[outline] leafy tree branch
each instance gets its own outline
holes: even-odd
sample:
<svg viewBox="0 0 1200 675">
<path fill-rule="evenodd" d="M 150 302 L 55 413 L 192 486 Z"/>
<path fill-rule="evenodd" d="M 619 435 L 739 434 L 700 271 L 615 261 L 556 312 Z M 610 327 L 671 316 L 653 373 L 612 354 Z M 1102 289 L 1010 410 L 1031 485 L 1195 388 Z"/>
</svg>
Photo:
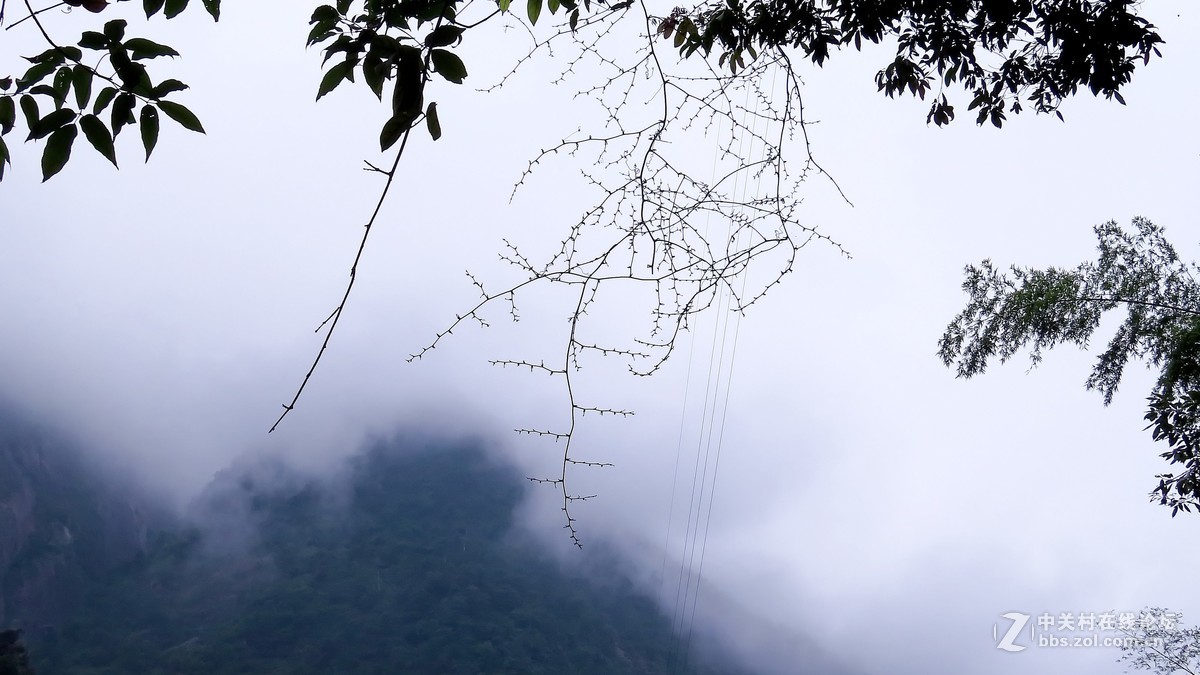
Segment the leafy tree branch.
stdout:
<svg viewBox="0 0 1200 675">
<path fill-rule="evenodd" d="M 966 268 L 963 287 L 969 303 L 949 325 L 939 344 L 939 357 L 961 377 L 968 378 L 983 373 L 994 360 L 1002 363 L 1028 348 L 1031 367 L 1041 362 L 1045 351 L 1066 343 L 1087 349 L 1105 313 L 1121 309 L 1125 315 L 1085 382 L 1085 388 L 1100 391 L 1106 406 L 1113 400 L 1129 361 L 1143 361 L 1160 372 L 1145 415 L 1154 440 L 1168 443 L 1170 450 L 1159 455 L 1170 463 L 1183 465 L 1179 473 L 1163 473 L 1151 495 L 1172 509 L 1172 515 L 1200 506 L 1200 335 L 1200 286 L 1195 279 L 1196 264 L 1183 261 L 1165 237 L 1162 228 L 1143 218 L 1134 218 L 1131 232 L 1111 221 L 1095 228 L 1099 243 L 1097 259 L 1068 270 L 1049 268 L 1042 270 L 1013 267 L 1007 273 L 997 270 L 990 261 Z"/>
<path fill-rule="evenodd" d="M 62 45 L 53 38 L 30 1 L 24 0 L 28 15 L 50 48 L 37 56 L 25 59 L 33 64 L 21 77 L 0 77 L 0 180 L 11 161 L 11 152 L 4 138 L 17 125 L 17 100 L 28 130 L 26 141 L 46 139 L 40 163 L 44 182 L 61 171 L 68 161 L 80 130 L 93 148 L 117 167 L 115 140 L 125 125 L 138 125 L 147 162 L 156 145 L 160 130 L 159 111 L 191 131 L 203 133 L 203 125 L 191 110 L 167 96 L 189 88 L 177 79 L 165 79 L 155 85 L 143 61 L 180 55 L 175 49 L 145 38 L 125 38 L 127 20 L 116 18 L 105 23 L 101 31 L 85 31 L 76 45 Z M 147 19 L 163 8 L 162 2 L 146 1 Z M 214 19 L 220 14 L 217 0 L 204 2 Z M 93 84 L 98 79 L 107 83 L 92 100 Z M 170 18 L 182 10 L 174 0 L 166 15 Z M 102 3 L 87 5 L 97 13 L 108 6 Z M 106 63 L 110 70 L 101 70 L 89 62 Z M 49 102 L 53 110 L 43 114 L 41 105 Z M 100 116 L 111 108 L 107 121 Z M 85 50 L 93 55 L 85 63 Z M 68 105 L 73 92 L 75 107 Z M 141 112 L 134 116 L 140 101 Z"/>
<path fill-rule="evenodd" d="M 1122 655 L 1119 660 L 1137 670 L 1143 670 L 1160 675 L 1170 675 L 1178 673 L 1193 675 L 1200 673 L 1200 628 L 1185 626 L 1181 623 L 1182 615 L 1159 607 L 1145 609 L 1128 627 L 1117 627 L 1128 639 L 1121 647 Z"/>
</svg>

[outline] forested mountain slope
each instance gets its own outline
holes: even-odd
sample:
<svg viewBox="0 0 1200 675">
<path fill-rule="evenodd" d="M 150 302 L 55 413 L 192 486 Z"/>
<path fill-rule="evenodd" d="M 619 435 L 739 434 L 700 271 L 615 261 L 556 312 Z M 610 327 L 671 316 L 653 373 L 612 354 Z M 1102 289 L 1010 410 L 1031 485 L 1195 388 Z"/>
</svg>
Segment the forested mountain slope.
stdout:
<svg viewBox="0 0 1200 675">
<path fill-rule="evenodd" d="M 479 450 L 465 445 L 412 449 L 389 444 L 356 456 L 338 476 L 312 480 L 272 462 L 248 463 L 221 473 L 197 503 L 198 524 L 159 529 L 121 566 L 92 571 L 75 589 L 82 594 L 68 618 L 38 627 L 11 616 L 8 623 L 25 627 L 33 662 L 41 675 L 126 675 L 130 673 L 279 674 L 384 673 L 679 673 L 680 649 L 659 609 L 614 573 L 566 574 L 559 565 L 511 535 L 510 520 L 524 488 L 522 477 L 487 461 Z M 718 662 L 712 654 L 690 656 L 686 673 L 741 673 Z"/>
<path fill-rule="evenodd" d="M 150 527 L 162 520 L 139 494 L 118 482 L 114 474 L 102 479 L 104 472 L 89 464 L 77 447 L 0 404 L 0 629 L 17 623 L 31 630 L 61 622 L 75 612 L 87 588 L 101 582 L 101 577 L 144 551 Z"/>
</svg>

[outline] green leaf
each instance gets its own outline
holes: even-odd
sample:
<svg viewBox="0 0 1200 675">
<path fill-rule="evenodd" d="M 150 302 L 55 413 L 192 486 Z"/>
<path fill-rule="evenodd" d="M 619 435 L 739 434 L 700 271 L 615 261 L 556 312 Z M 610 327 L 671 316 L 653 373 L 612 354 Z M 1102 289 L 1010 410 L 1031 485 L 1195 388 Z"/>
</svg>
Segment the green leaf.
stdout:
<svg viewBox="0 0 1200 675">
<path fill-rule="evenodd" d="M 143 8 L 148 19 L 152 17 L 155 14 L 162 10 L 165 0 L 143 0 Z"/>
<path fill-rule="evenodd" d="M 134 65 L 128 52 L 122 43 L 118 42 L 113 42 L 108 49 L 110 64 L 120 77 L 122 71 L 127 71 Z"/>
<path fill-rule="evenodd" d="M 62 47 L 53 47 L 32 58 L 25 58 L 32 63 L 52 63 L 55 65 L 61 65 L 67 61 L 79 61 L 82 57 L 82 53 L 78 48 L 71 46 L 66 46 Z"/>
<path fill-rule="evenodd" d="M 414 118 L 411 114 L 400 113 L 395 115 L 386 122 L 381 130 L 380 139 L 381 150 L 386 151 L 399 140 L 410 127 Z"/>
<path fill-rule="evenodd" d="M 331 44 L 324 49 L 324 57 L 322 61 L 322 67 L 335 55 L 339 53 L 345 53 L 349 54 L 356 53 L 359 46 L 357 42 L 347 33 L 343 33 Z"/>
<path fill-rule="evenodd" d="M 212 17 L 214 21 L 219 21 L 220 15 L 220 0 L 203 0 L 203 5 L 206 10 Z"/>
<path fill-rule="evenodd" d="M 115 19 L 106 23 L 103 29 L 103 35 L 110 41 L 115 42 L 119 42 L 123 39 L 127 23 L 124 19 Z"/>
<path fill-rule="evenodd" d="M 142 109 L 140 115 L 140 131 L 141 137 L 146 154 L 146 161 L 148 161 L 157 141 L 160 125 L 157 111 L 152 105 L 145 105 Z"/>
<path fill-rule="evenodd" d="M 37 102 L 31 95 L 26 94 L 21 97 L 20 101 L 20 105 L 22 112 L 25 116 L 27 128 L 32 129 L 38 122 L 40 115 Z"/>
<path fill-rule="evenodd" d="M 17 92 L 24 91 L 37 84 L 53 72 L 58 68 L 58 64 L 53 62 L 47 62 L 32 66 L 17 82 Z"/>
<path fill-rule="evenodd" d="M 41 161 L 44 182 L 59 172 L 66 164 L 70 157 L 73 143 L 78 133 L 77 126 L 71 125 L 60 128 L 51 135 L 45 145 Z"/>
<path fill-rule="evenodd" d="M 401 6 L 398 2 L 385 12 L 385 19 L 386 25 L 392 28 L 397 28 L 404 31 L 410 31 L 410 25 L 411 11 L 409 7 Z"/>
<path fill-rule="evenodd" d="M 535 25 L 540 15 L 542 6 L 541 0 L 527 0 L 527 12 L 530 23 Z"/>
<path fill-rule="evenodd" d="M 443 49 L 433 49 L 430 54 L 432 62 L 436 70 L 442 77 L 451 82 L 461 84 L 463 80 L 467 75 L 467 71 L 462 61 L 458 56 L 451 52 Z"/>
<path fill-rule="evenodd" d="M 179 15 L 186 9 L 189 0 L 166 0 L 164 11 L 164 15 L 167 19 L 171 19 Z"/>
<path fill-rule="evenodd" d="M 188 85 L 176 79 L 168 79 L 153 87 L 150 98 L 160 99 L 168 94 L 189 89 Z"/>
<path fill-rule="evenodd" d="M 431 22 L 442 16 L 445 5 L 443 2 L 430 2 L 426 3 L 414 3 L 415 15 L 418 21 L 418 25 L 427 22 Z"/>
<path fill-rule="evenodd" d="M 132 60 L 150 59 L 162 56 L 179 56 L 178 52 L 169 46 L 163 45 L 144 38 L 134 38 L 125 42 L 124 45 L 127 50 L 132 51 Z"/>
<path fill-rule="evenodd" d="M 448 46 L 457 42 L 460 38 L 463 32 L 463 28 L 456 26 L 445 24 L 439 26 L 426 37 L 425 42 L 426 46 L 431 48 Z"/>
<path fill-rule="evenodd" d="M 118 93 L 118 89 L 111 86 L 106 86 L 96 98 L 92 110 L 93 114 L 98 114 L 104 110 L 112 101 Z"/>
<path fill-rule="evenodd" d="M 370 89 L 377 97 L 381 102 L 382 98 L 383 86 L 390 67 L 384 63 L 380 57 L 373 51 L 368 53 L 362 63 L 364 80 Z"/>
<path fill-rule="evenodd" d="M 547 7 L 551 14 L 556 14 L 560 7 L 560 0 L 547 0 Z"/>
<path fill-rule="evenodd" d="M 316 8 L 310 18 L 310 24 L 330 22 L 336 22 L 341 16 L 337 9 L 330 5 L 323 5 Z"/>
<path fill-rule="evenodd" d="M 78 43 L 80 47 L 96 50 L 107 49 L 110 41 L 108 37 L 101 33 L 93 31 L 85 31 L 82 35 L 81 39 Z"/>
<path fill-rule="evenodd" d="M 423 100 L 423 76 L 425 66 L 419 49 L 406 47 L 400 53 L 400 59 L 395 77 L 392 105 L 394 116 L 406 115 L 410 118 L 414 117 L 420 113 Z"/>
<path fill-rule="evenodd" d="M 115 166 L 118 166 L 115 151 L 113 138 L 103 123 L 95 115 L 85 115 L 79 121 L 79 125 L 88 141 L 95 149 Z"/>
<path fill-rule="evenodd" d="M 4 96 L 0 98 L 0 135 L 9 133 L 15 125 L 16 113 L 16 106 L 11 96 Z"/>
<path fill-rule="evenodd" d="M 330 21 L 319 22 L 313 25 L 307 38 L 306 45 L 311 46 L 321 42 L 330 37 L 334 33 L 333 29 L 336 24 L 336 20 L 328 20 Z"/>
<path fill-rule="evenodd" d="M 349 11 L 351 4 L 351 0 L 336 0 L 336 9 L 338 13 L 342 15 L 346 15 Z"/>
<path fill-rule="evenodd" d="M 151 81 L 149 77 L 148 72 L 144 65 L 140 63 L 130 62 L 118 70 L 117 73 L 125 88 L 143 96 L 148 96 L 151 92 Z"/>
<path fill-rule="evenodd" d="M 67 66 L 63 66 L 56 74 L 53 83 L 53 89 L 55 93 L 55 97 L 60 106 L 65 101 L 71 85 L 72 75 L 72 69 Z"/>
<path fill-rule="evenodd" d="M 338 86 L 343 80 L 348 78 L 353 68 L 353 62 L 349 60 L 336 63 L 325 75 L 320 83 L 316 99 L 318 100 Z"/>
<path fill-rule="evenodd" d="M 511 0 L 498 0 L 498 6 L 501 12 L 508 12 L 511 5 Z"/>
<path fill-rule="evenodd" d="M 94 71 L 90 68 L 81 64 L 76 64 L 72 69 L 72 85 L 75 91 L 77 105 L 81 110 L 86 107 L 90 99 L 91 93 L 91 89 Z"/>
<path fill-rule="evenodd" d="M 48 97 L 54 102 L 56 109 L 61 107 L 65 102 L 59 91 L 48 85 L 42 84 L 36 86 L 29 90 L 30 95 L 39 95 Z"/>
<path fill-rule="evenodd" d="M 0 182 L 3 178 L 6 164 L 11 164 L 10 154 L 4 139 L 0 136 Z"/>
<path fill-rule="evenodd" d="M 187 108 L 180 104 L 169 101 L 160 101 L 157 106 L 169 117 L 187 129 L 200 133 L 205 133 L 201 123 L 197 117 Z"/>
<path fill-rule="evenodd" d="M 0 90 L 8 90 L 12 86 L 13 82 L 12 77 L 6 77 L 4 78 L 0 78 Z"/>
<path fill-rule="evenodd" d="M 431 136 L 432 140 L 436 141 L 441 138 L 442 132 L 439 120 L 437 114 L 436 102 L 431 102 L 428 106 L 426 113 L 426 121 L 428 130 Z"/>
<path fill-rule="evenodd" d="M 109 60 L 122 84 L 123 89 L 137 92 L 142 95 L 149 95 L 151 82 L 144 64 L 133 62 L 124 45 L 120 43 L 113 43 L 109 49 Z"/>
<path fill-rule="evenodd" d="M 116 137 L 124 126 L 134 122 L 133 112 L 136 102 L 135 96 L 128 92 L 122 92 L 116 98 L 112 108 L 111 121 L 113 136 Z"/>
<path fill-rule="evenodd" d="M 75 111 L 68 109 L 61 109 L 50 113 L 36 123 L 31 127 L 29 135 L 26 140 L 35 140 L 43 138 L 59 130 L 66 125 L 70 124 L 75 119 L 77 115 Z"/>
<path fill-rule="evenodd" d="M 390 61 L 396 57 L 403 50 L 415 50 L 420 56 L 421 50 L 413 45 L 404 46 L 396 37 L 385 35 L 376 34 L 369 39 L 370 52 L 385 62 Z"/>
</svg>

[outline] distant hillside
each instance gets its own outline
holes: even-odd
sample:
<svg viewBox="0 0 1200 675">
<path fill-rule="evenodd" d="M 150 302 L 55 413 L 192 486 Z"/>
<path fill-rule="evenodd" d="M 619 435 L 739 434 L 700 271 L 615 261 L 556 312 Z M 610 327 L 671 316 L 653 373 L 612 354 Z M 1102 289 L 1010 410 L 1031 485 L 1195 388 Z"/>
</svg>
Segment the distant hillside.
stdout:
<svg viewBox="0 0 1200 675">
<path fill-rule="evenodd" d="M 378 447 L 351 460 L 339 477 L 319 481 L 303 478 L 276 464 L 257 463 L 226 471 L 216 479 L 196 506 L 204 525 L 158 531 L 127 563 L 94 571 L 75 588 L 82 594 L 72 617 L 26 638 L 39 675 L 218 674 L 256 675 L 448 673 L 649 674 L 683 672 L 667 622 L 652 603 L 619 578 L 578 578 L 562 573 L 557 564 L 509 538 L 509 523 L 525 480 L 488 462 L 476 448 L 458 446 L 414 449 Z M 707 657 L 691 657 L 687 673 L 734 673 Z"/>
<path fill-rule="evenodd" d="M 150 520 L 144 503 L 128 492 L 98 479 L 70 444 L 0 406 L 0 629 L 19 625 L 32 633 L 67 619 L 78 609 L 87 588 L 118 565 L 143 552 Z"/>
</svg>

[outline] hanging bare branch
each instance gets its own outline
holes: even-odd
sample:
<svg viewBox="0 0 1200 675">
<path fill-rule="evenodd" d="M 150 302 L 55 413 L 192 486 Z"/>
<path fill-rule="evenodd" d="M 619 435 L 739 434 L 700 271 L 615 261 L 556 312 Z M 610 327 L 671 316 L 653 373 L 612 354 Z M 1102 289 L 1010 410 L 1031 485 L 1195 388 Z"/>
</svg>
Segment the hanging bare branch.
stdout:
<svg viewBox="0 0 1200 675">
<path fill-rule="evenodd" d="M 515 431 L 561 443 L 561 470 L 551 477 L 529 477 L 532 482 L 554 486 L 561 494 L 566 529 L 575 545 L 582 546 L 572 505 L 590 498 L 570 491 L 570 467 L 602 468 L 612 463 L 576 456 L 579 423 L 587 414 L 629 416 L 633 411 L 580 403 L 582 356 L 588 352 L 620 362 L 633 375 L 648 376 L 660 370 L 673 354 L 678 340 L 699 314 L 715 308 L 721 292 L 731 295 L 730 310 L 742 313 L 783 280 L 793 268 L 799 250 L 817 239 L 842 249 L 811 225 L 801 222 L 799 185 L 814 174 L 827 178 L 840 195 L 841 190 L 813 158 L 806 131 L 799 78 L 786 54 L 778 49 L 718 72 L 706 64 L 682 63 L 657 35 L 657 20 L 642 2 L 588 21 L 573 32 L 565 25 L 532 46 L 513 72 L 541 51 L 573 49 L 559 80 L 587 79 L 576 96 L 597 101 L 605 114 L 605 126 L 568 137 L 535 155 L 515 184 L 514 195 L 535 179 L 537 170 L 557 160 L 584 164 L 583 177 L 600 195 L 569 228 L 556 253 L 536 263 L 509 242 L 498 258 L 521 272 L 521 280 L 498 291 L 489 291 L 472 276 L 481 293 L 481 299 L 408 360 L 420 359 L 467 320 L 486 325 L 485 308 L 500 301 L 514 314 L 517 296 L 535 285 L 553 284 L 574 289 L 562 309 L 567 325 L 556 354 L 493 360 L 493 365 L 525 367 L 559 380 L 563 389 L 562 427 L 553 430 L 523 428 Z M 633 288 L 652 288 L 655 299 L 642 325 L 626 343 L 612 344 L 594 339 L 589 312 L 621 302 Z M 790 170 L 784 155 L 795 153 L 800 169 Z M 732 281 L 757 278 L 750 287 Z"/>
</svg>

